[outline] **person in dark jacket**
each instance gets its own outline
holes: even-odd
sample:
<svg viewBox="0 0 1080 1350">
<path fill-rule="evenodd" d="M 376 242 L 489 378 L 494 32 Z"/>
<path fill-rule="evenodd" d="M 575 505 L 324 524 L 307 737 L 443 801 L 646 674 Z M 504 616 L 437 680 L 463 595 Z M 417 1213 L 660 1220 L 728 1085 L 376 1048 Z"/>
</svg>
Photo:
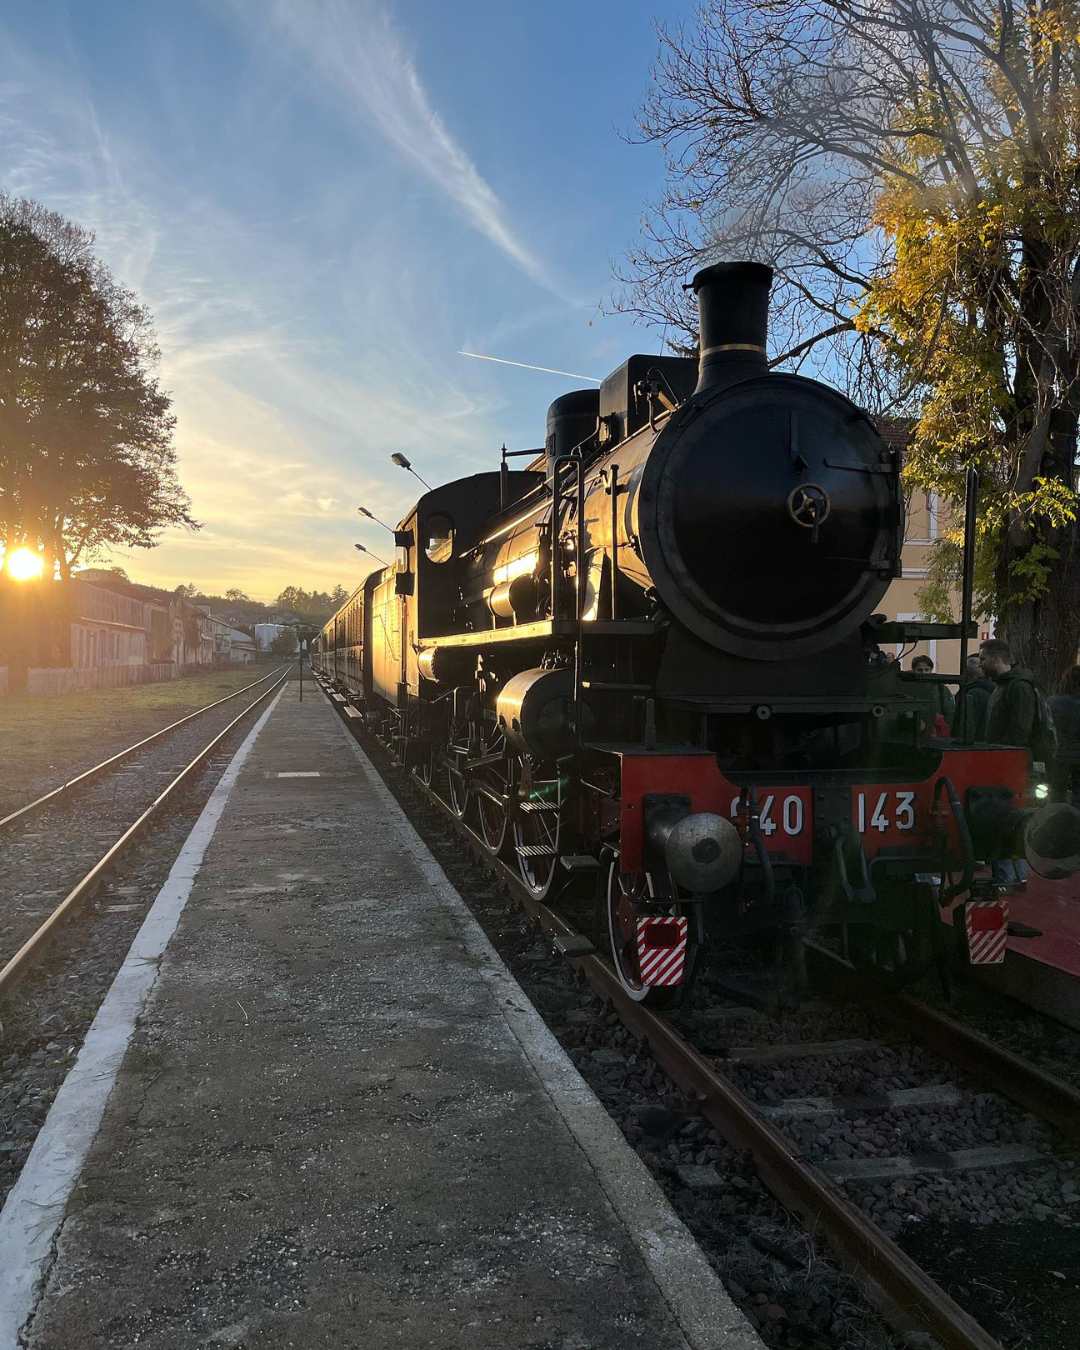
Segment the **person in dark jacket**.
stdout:
<svg viewBox="0 0 1080 1350">
<path fill-rule="evenodd" d="M 1002 639 L 992 639 L 981 644 L 980 651 L 982 670 L 993 680 L 995 687 L 988 703 L 985 739 L 987 743 L 1023 747 L 1030 750 L 1038 722 L 1038 699 L 1032 671 L 1014 665 L 1011 649 Z M 992 874 L 995 881 L 1013 891 L 1021 891 L 1026 888 L 1027 864 L 1024 859 L 1000 859 L 992 862 Z"/>
<path fill-rule="evenodd" d="M 995 685 L 987 707 L 986 739 L 988 743 L 1023 747 L 1030 750 L 1037 727 L 1038 701 L 1033 673 L 1028 669 L 1014 665 L 1011 649 L 1002 639 L 992 639 L 981 644 L 980 653 L 982 669 Z"/>
<path fill-rule="evenodd" d="M 946 684 L 927 681 L 910 686 L 910 692 L 921 704 L 923 722 L 930 734 L 944 736 L 949 734 L 949 728 L 955 716 L 955 698 Z M 912 673 L 925 677 L 934 671 L 934 662 L 927 654 L 914 657 L 910 667 Z"/>
<path fill-rule="evenodd" d="M 1080 666 L 1074 666 L 1069 673 L 1062 693 L 1048 698 L 1058 735 L 1058 749 L 1052 779 L 1054 800 L 1063 801 L 1080 808 Z"/>
<path fill-rule="evenodd" d="M 976 743 L 985 739 L 988 706 L 995 687 L 992 681 L 983 673 L 980 653 L 972 653 L 967 656 L 963 681 L 956 702 L 956 714 L 951 727 L 952 735 Z"/>
</svg>

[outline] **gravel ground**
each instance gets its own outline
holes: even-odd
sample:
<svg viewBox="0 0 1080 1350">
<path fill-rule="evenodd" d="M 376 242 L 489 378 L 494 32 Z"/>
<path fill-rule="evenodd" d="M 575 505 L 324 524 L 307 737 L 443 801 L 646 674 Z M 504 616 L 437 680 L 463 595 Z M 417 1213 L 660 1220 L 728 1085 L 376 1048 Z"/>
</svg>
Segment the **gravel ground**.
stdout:
<svg viewBox="0 0 1080 1350">
<path fill-rule="evenodd" d="M 15 1180 L 56 1093 L 131 942 L 216 782 L 251 726 L 252 719 L 245 719 L 178 794 L 154 828 L 143 836 L 83 912 L 57 935 L 44 959 L 0 1006 L 0 1204 Z M 242 700 L 236 700 L 216 728 L 197 721 L 200 746 L 238 713 Z M 0 875 L 0 892 L 11 882 Z"/>
<path fill-rule="evenodd" d="M 989 1038 L 1036 1064 L 1047 1072 L 1080 1088 L 1080 1033 L 1010 998 L 999 996 L 972 982 L 956 982 L 952 1002 L 946 1002 L 937 983 L 929 981 L 911 991 L 915 996 L 973 1027 Z"/>
<path fill-rule="evenodd" d="M 931 1270 L 946 1263 L 952 1292 L 965 1306 L 977 1309 L 983 1325 L 1011 1350 L 1042 1347 L 1046 1350 L 1075 1350 L 1080 1313 L 1080 1275 L 1075 1256 L 1075 1244 L 1063 1248 L 1057 1228 L 1041 1219 L 973 1225 L 957 1219 L 944 1224 L 932 1219 L 913 1229 L 903 1244 L 914 1258 Z"/>
<path fill-rule="evenodd" d="M 846 1183 L 847 1194 L 1006 1346 L 1035 1350 L 1062 1350 L 1075 1345 L 1075 1315 L 1080 1305 L 1080 1171 L 1075 1152 L 1051 1128 L 975 1082 L 858 1006 L 807 1001 L 798 1011 L 774 1018 L 751 1014 L 751 1021 L 711 1021 L 724 1006 L 717 979 L 707 971 L 695 990 L 690 1008 L 675 1018 L 688 1038 L 721 1061 L 721 1067 L 752 1099 L 766 1106 L 804 1096 L 866 1097 L 890 1090 L 952 1084 L 962 1091 L 957 1105 L 883 1110 L 850 1110 L 827 1119 L 784 1121 L 783 1129 L 804 1155 L 817 1162 L 948 1152 L 972 1147 L 1024 1145 L 1037 1149 L 1047 1161 L 1019 1167 L 921 1175 L 884 1182 Z M 916 993 L 1018 1053 L 1076 1081 L 1079 1076 L 1068 1055 L 1076 1034 L 1011 1001 L 996 999 L 977 987 L 961 986 L 955 1004 L 945 1005 L 939 986 L 929 982 Z M 861 1039 L 876 1043 L 868 1053 L 789 1061 L 766 1066 L 722 1062 L 738 1044 Z"/>
<path fill-rule="evenodd" d="M 894 1110 L 850 1109 L 824 1119 L 785 1121 L 782 1128 L 804 1155 L 818 1162 L 932 1153 L 993 1145 L 1027 1145 L 1047 1159 L 1025 1167 L 921 1175 L 885 1182 L 847 1184 L 847 1193 L 1011 1350 L 1064 1350 L 1075 1345 L 1076 1314 L 1080 1311 L 1080 1167 L 1050 1128 L 972 1082 L 859 1007 L 811 1000 L 779 1017 L 732 1005 L 707 972 L 688 1007 L 674 1017 L 682 1032 L 754 1100 L 764 1105 L 804 1096 L 864 1097 L 890 1090 L 951 1084 L 962 1090 L 957 1104 Z M 929 1346 L 932 1342 L 916 1334 L 898 1338 L 885 1327 L 846 1276 L 764 1189 L 750 1160 L 737 1154 L 702 1120 L 613 1012 L 576 979 L 505 894 L 488 868 L 463 857 L 459 839 L 401 771 L 390 766 L 377 747 L 371 750 L 381 772 L 527 992 L 637 1151 L 653 1170 L 736 1299 L 770 1345 L 808 1347 Z M 731 1061 L 739 1046 L 856 1039 L 874 1042 L 871 1050 L 760 1065 Z M 1021 1011 L 1014 1024 L 1014 1049 L 1027 1054 L 1032 1018 Z M 1049 1027 L 1045 1041 L 1055 1056 L 1067 1052 L 1061 1029 Z M 1010 1023 L 999 1006 L 991 1023 Z"/>
<path fill-rule="evenodd" d="M 210 671 L 158 683 L 52 697 L 13 694 L 0 699 L 0 752 L 5 752 L 18 767 L 18 774 L 7 772 L 0 781 L 0 817 L 162 727 L 249 684 L 281 666 L 281 661 L 263 661 L 243 667 Z"/>
</svg>

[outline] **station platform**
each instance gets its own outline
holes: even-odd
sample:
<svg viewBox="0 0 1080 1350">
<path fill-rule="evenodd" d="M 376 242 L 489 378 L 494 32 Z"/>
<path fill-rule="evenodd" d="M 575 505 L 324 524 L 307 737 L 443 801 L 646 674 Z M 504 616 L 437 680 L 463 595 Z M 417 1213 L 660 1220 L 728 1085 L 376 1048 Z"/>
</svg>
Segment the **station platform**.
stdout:
<svg viewBox="0 0 1080 1350">
<path fill-rule="evenodd" d="M 1004 964 L 979 968 L 980 982 L 1011 996 L 1075 1029 L 1080 1031 L 1080 875 L 1059 881 L 1050 881 L 1031 875 L 1024 894 L 1009 897 L 1009 917 L 1039 932 L 1038 936 L 1009 938 Z"/>
<path fill-rule="evenodd" d="M 176 914 L 151 912 L 0 1216 L 0 1344 L 45 1350 L 332 1347 L 531 1347 L 535 1350 L 749 1350 L 760 1345 L 668 1202 L 539 1018 L 324 696 L 292 682 L 256 725 L 217 788 L 154 907 L 173 905 Z"/>
</svg>

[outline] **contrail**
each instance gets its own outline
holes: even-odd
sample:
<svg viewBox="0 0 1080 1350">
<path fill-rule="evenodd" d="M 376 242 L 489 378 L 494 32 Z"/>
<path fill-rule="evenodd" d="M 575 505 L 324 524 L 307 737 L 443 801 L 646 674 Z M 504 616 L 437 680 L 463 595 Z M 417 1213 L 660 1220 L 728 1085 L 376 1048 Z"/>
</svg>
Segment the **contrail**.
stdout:
<svg viewBox="0 0 1080 1350">
<path fill-rule="evenodd" d="M 576 373 L 485 355 L 464 350 L 459 350 L 458 354 L 472 358 L 545 373 L 549 373 L 575 379 L 579 379 L 594 383 L 601 384 L 602 380 L 597 378 Z"/>
</svg>

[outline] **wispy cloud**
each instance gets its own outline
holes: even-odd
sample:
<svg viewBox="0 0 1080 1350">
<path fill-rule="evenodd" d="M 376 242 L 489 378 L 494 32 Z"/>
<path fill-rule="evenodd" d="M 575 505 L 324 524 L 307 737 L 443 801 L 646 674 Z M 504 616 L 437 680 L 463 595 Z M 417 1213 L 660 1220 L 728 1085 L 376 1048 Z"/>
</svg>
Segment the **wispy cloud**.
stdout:
<svg viewBox="0 0 1080 1350">
<path fill-rule="evenodd" d="M 351 585 L 366 568 L 352 546 L 359 539 L 380 552 L 381 530 L 356 515 L 359 502 L 390 522 L 408 508 L 415 483 L 390 465 L 389 451 L 403 449 L 432 481 L 495 467 L 499 442 L 523 436 L 500 384 L 455 354 L 463 339 L 460 312 L 437 273 L 446 220 L 432 229 L 429 207 L 418 227 L 392 193 L 371 191 L 371 183 L 400 178 L 404 163 L 415 164 L 521 273 L 509 279 L 515 295 L 532 295 L 552 317 L 567 312 L 556 291 L 538 298 L 523 277 L 546 281 L 545 269 L 511 227 L 502 203 L 436 113 L 398 36 L 373 9 L 310 1 L 289 11 L 281 3 L 269 28 L 263 9 L 246 9 L 240 50 L 252 56 L 236 99 L 223 99 L 224 117 L 208 131 L 194 118 L 190 127 L 200 174 L 185 177 L 161 146 L 174 147 L 161 120 L 120 118 L 87 72 L 56 56 L 56 45 L 29 50 L 0 25 L 7 68 L 0 80 L 0 187 L 34 197 L 97 231 L 97 250 L 123 284 L 134 286 L 153 312 L 162 350 L 161 379 L 175 401 L 181 477 L 204 529 L 195 535 L 168 530 L 156 550 L 116 555 L 136 578 L 167 585 L 191 580 L 219 593 L 231 584 L 269 598 L 289 582 L 328 589 L 338 580 Z M 247 128 L 226 122 L 241 101 L 253 126 L 271 119 L 288 88 L 283 124 L 292 135 L 297 92 L 319 81 L 336 91 L 331 130 L 362 172 L 325 181 L 312 175 L 300 200 L 273 197 L 274 186 L 304 142 L 260 136 L 243 146 L 246 177 L 239 183 L 230 155 Z M 490 341 L 493 308 L 477 302 L 468 309 L 477 344 Z M 303 72 L 300 81 L 281 81 L 281 49 Z M 506 278 L 500 278 L 495 315 L 503 312 Z M 382 136 L 356 134 L 360 118 Z M 381 146 L 393 146 L 389 173 Z"/>
<path fill-rule="evenodd" d="M 473 225 L 537 283 L 556 294 L 559 288 L 547 269 L 511 225 L 504 204 L 434 108 L 415 65 L 386 12 L 374 3 L 346 3 L 342 0 L 275 0 L 272 10 L 274 24 L 313 67 L 320 81 L 345 100 L 355 116 L 374 126 L 399 153 L 445 194 Z M 259 5 L 256 11 L 264 23 L 264 7 Z"/>
</svg>

